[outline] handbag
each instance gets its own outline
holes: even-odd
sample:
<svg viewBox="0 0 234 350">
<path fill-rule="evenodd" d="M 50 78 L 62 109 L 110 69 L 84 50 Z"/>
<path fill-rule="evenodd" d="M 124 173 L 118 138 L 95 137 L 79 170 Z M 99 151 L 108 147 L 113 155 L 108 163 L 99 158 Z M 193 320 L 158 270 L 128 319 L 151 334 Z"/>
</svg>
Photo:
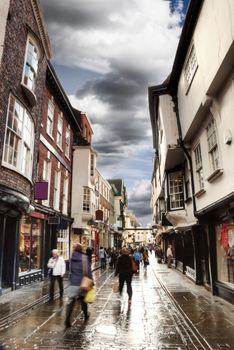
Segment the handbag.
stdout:
<svg viewBox="0 0 234 350">
<path fill-rule="evenodd" d="M 112 289 L 114 293 L 118 293 L 119 291 L 119 280 L 117 279 L 115 279 L 113 285 Z"/>
<path fill-rule="evenodd" d="M 138 267 L 133 257 L 131 257 L 132 271 L 134 273 L 136 273 L 138 271 Z"/>
<path fill-rule="evenodd" d="M 84 302 L 87 303 L 94 303 L 96 299 L 96 295 L 95 288 L 91 288 L 86 294 L 85 299 L 84 297 Z"/>
<path fill-rule="evenodd" d="M 87 261 L 85 256 L 83 254 L 82 258 L 82 262 L 83 276 L 80 285 L 80 289 L 81 289 L 87 292 L 92 288 L 94 284 L 93 285 L 93 280 L 91 278 L 87 277 L 88 271 Z"/>
</svg>

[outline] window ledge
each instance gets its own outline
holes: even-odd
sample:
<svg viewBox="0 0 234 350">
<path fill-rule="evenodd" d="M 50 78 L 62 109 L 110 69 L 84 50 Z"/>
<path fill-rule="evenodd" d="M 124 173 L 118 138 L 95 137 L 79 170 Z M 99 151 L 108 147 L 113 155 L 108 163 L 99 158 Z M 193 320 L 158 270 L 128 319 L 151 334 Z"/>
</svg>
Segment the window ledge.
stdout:
<svg viewBox="0 0 234 350">
<path fill-rule="evenodd" d="M 195 197 L 198 198 L 203 195 L 206 191 L 203 187 L 202 189 L 201 189 L 195 193 Z"/>
<path fill-rule="evenodd" d="M 207 179 L 207 181 L 211 183 L 217 178 L 223 174 L 223 169 L 219 168 L 220 169 L 216 169 Z"/>
<path fill-rule="evenodd" d="M 33 107 L 36 105 L 37 101 L 36 95 L 35 95 L 33 91 L 28 88 L 25 84 L 21 83 L 21 86 L 25 94 L 28 99 L 29 102 L 32 108 Z"/>
</svg>

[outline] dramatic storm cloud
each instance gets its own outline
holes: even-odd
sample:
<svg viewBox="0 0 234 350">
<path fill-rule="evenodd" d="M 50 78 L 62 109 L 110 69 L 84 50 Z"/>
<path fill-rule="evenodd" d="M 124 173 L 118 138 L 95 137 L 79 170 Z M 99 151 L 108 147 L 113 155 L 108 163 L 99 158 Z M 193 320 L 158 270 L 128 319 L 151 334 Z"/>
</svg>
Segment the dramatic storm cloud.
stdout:
<svg viewBox="0 0 234 350">
<path fill-rule="evenodd" d="M 133 211 L 144 226 L 151 221 L 150 194 L 150 184 L 153 154 L 150 121 L 148 110 L 147 93 L 148 86 L 162 82 L 170 72 L 180 34 L 183 17 L 183 1 L 149 0 L 52 0 L 41 0 L 48 27 L 54 53 L 54 65 L 64 87 L 68 94 L 73 106 L 88 113 L 94 130 L 93 144 L 98 153 L 98 168 L 106 178 L 123 178 L 129 194 L 129 209 Z"/>
</svg>

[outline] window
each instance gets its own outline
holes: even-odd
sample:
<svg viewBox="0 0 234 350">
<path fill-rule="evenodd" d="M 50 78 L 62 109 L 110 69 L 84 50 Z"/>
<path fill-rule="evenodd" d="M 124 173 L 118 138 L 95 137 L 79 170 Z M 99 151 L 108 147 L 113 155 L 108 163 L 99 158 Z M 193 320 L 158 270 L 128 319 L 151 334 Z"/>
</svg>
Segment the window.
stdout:
<svg viewBox="0 0 234 350">
<path fill-rule="evenodd" d="M 185 66 L 185 76 L 187 84 L 188 88 L 189 87 L 196 72 L 198 65 L 195 50 L 194 45 L 193 45 L 189 54 L 189 56 L 187 60 L 187 62 Z"/>
<path fill-rule="evenodd" d="M 50 191 L 51 169 L 51 164 L 50 160 L 44 160 L 43 165 L 43 180 L 48 182 L 48 198 L 47 200 L 43 200 L 42 203 L 43 205 L 48 206 L 49 206 Z"/>
<path fill-rule="evenodd" d="M 57 249 L 59 250 L 59 254 L 65 259 L 63 260 L 68 260 L 69 258 L 69 229 L 62 229 L 64 230 L 59 230 L 57 234 Z"/>
<path fill-rule="evenodd" d="M 61 174 L 60 170 L 55 170 L 54 181 L 54 209 L 59 211 L 60 193 L 60 182 Z"/>
<path fill-rule="evenodd" d="M 176 209 L 180 209 L 184 208 L 184 203 L 183 184 L 183 178 L 182 173 L 180 170 L 179 172 L 171 173 L 168 175 L 169 179 L 169 194 L 170 206 L 170 210 Z"/>
<path fill-rule="evenodd" d="M 61 149 L 62 147 L 62 139 L 63 123 L 63 119 L 62 114 L 63 113 L 59 114 L 58 118 L 57 129 L 57 144 Z"/>
<path fill-rule="evenodd" d="M 63 198 L 63 213 L 66 214 L 68 213 L 68 189 L 69 181 L 68 177 L 65 177 L 64 180 Z"/>
<path fill-rule="evenodd" d="M 90 167 L 90 176 L 94 176 L 94 154 L 91 154 Z"/>
<path fill-rule="evenodd" d="M 47 132 L 52 138 L 53 136 L 53 131 L 54 115 L 54 107 L 53 98 L 51 98 L 50 100 L 49 98 L 48 105 L 47 122 Z"/>
<path fill-rule="evenodd" d="M 204 188 L 203 168 L 202 164 L 201 149 L 200 144 L 198 144 L 194 151 L 195 159 L 196 171 L 196 175 L 198 190 L 200 190 Z"/>
<path fill-rule="evenodd" d="M 65 154 L 69 159 L 70 155 L 70 129 L 68 128 L 66 128 L 66 132 L 65 145 Z"/>
<path fill-rule="evenodd" d="M 4 150 L 3 164 L 13 169 L 22 174 L 31 180 L 32 174 L 33 153 L 34 145 L 34 125 L 31 117 L 25 108 L 12 96 L 10 98 L 8 114 L 7 123 L 7 127 L 5 139 Z"/>
<path fill-rule="evenodd" d="M 90 189 L 86 187 L 84 187 L 83 192 L 83 211 L 88 212 L 90 212 Z"/>
<path fill-rule="evenodd" d="M 218 169 L 220 164 L 219 160 L 219 156 L 217 140 L 217 136 L 215 122 L 213 118 L 212 118 L 207 127 L 207 133 L 208 151 L 209 151 L 211 168 L 212 172 L 213 172 Z"/>
<path fill-rule="evenodd" d="M 24 68 L 23 81 L 24 85 L 30 90 L 34 92 L 35 90 L 35 83 L 37 75 L 38 68 L 38 64 L 40 56 L 38 48 L 35 44 L 31 38 L 29 38 L 27 43 L 26 54 L 26 59 Z"/>
</svg>

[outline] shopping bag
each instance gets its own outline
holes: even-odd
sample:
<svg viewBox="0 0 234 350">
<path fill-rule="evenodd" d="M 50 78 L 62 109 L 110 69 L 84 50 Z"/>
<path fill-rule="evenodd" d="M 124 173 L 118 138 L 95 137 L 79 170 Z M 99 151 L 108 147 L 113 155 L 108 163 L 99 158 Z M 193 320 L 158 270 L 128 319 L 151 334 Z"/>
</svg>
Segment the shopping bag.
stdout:
<svg viewBox="0 0 234 350">
<path fill-rule="evenodd" d="M 112 289 L 114 293 L 118 293 L 119 291 L 119 280 L 117 279 L 115 279 L 113 285 Z"/>
<path fill-rule="evenodd" d="M 93 286 L 93 280 L 85 276 L 84 276 L 81 281 L 80 286 L 80 288 L 86 291 L 89 291 Z"/>
<path fill-rule="evenodd" d="M 96 299 L 96 295 L 95 288 L 91 288 L 86 294 L 85 299 L 84 297 L 84 302 L 87 303 L 94 303 Z"/>
<path fill-rule="evenodd" d="M 138 271 L 138 267 L 133 257 L 131 257 L 132 271 L 134 273 L 136 273 Z"/>
</svg>

